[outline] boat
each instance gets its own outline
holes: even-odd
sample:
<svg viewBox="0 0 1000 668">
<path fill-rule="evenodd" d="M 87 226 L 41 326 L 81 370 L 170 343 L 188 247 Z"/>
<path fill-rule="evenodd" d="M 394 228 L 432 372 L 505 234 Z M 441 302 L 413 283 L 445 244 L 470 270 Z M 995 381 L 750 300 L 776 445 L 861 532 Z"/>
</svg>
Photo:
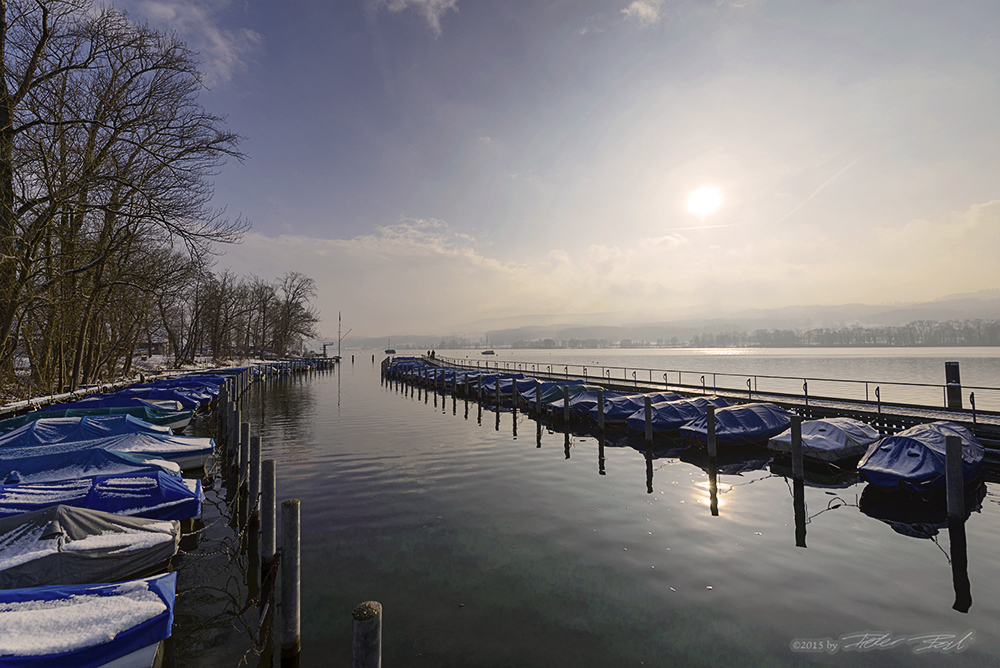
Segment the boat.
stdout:
<svg viewBox="0 0 1000 668">
<path fill-rule="evenodd" d="M 722 408 L 731 405 L 723 397 L 695 397 L 697 398 L 657 402 L 652 404 L 651 422 L 654 433 L 672 432 L 691 421 L 706 414 L 708 405 L 713 405 L 717 408 Z M 643 406 L 627 418 L 626 425 L 630 430 L 645 431 L 645 410 Z"/>
<path fill-rule="evenodd" d="M 162 471 L 148 471 L 118 475 L 102 475 L 36 483 L 0 484 L 0 518 L 21 514 L 60 504 L 93 509 L 116 514 L 166 520 L 190 519 L 199 515 L 204 497 L 200 480 L 181 478 Z"/>
<path fill-rule="evenodd" d="M 856 419 L 844 417 L 834 417 L 802 422 L 801 427 L 803 457 L 824 462 L 834 462 L 859 458 L 863 455 L 873 443 L 882 437 L 873 427 Z M 768 448 L 778 454 L 791 455 L 791 430 L 789 429 L 768 440 Z"/>
<path fill-rule="evenodd" d="M 495 354 L 494 350 L 489 348 L 488 345 L 488 332 L 485 338 L 485 341 L 486 349 L 481 352 L 481 355 L 495 355 Z"/>
<path fill-rule="evenodd" d="M 130 415 L 115 415 L 70 417 L 41 417 L 0 435 L 0 448 L 10 445 L 35 445 L 67 441 L 88 440 L 127 433 L 146 433 L 172 436 L 172 430 L 168 427 L 152 424 Z"/>
<path fill-rule="evenodd" d="M 985 448 L 968 429 L 956 423 L 945 421 L 936 421 L 915 426 L 886 437 L 871 445 L 858 464 L 858 470 L 862 480 L 881 487 L 904 488 L 913 491 L 945 488 L 946 438 L 952 435 L 961 439 L 964 483 L 969 484 L 977 479 L 982 472 Z"/>
<path fill-rule="evenodd" d="M 0 450 L 0 482 L 6 485 L 60 481 L 96 475 L 115 475 L 161 471 L 179 477 L 182 470 L 178 464 L 147 455 L 118 452 L 108 449 L 98 448 L 75 450 L 56 443 L 54 446 L 21 447 Z"/>
<path fill-rule="evenodd" d="M 649 396 L 651 403 L 674 401 L 684 399 L 679 395 L 672 392 L 663 392 L 648 394 L 630 394 L 608 393 L 612 396 L 606 395 L 604 401 L 604 416 L 605 422 L 615 424 L 625 423 L 629 417 L 639 410 L 645 410 L 645 398 Z M 595 406 L 591 413 L 591 417 L 596 421 L 598 408 Z"/>
<path fill-rule="evenodd" d="M 393 354 L 391 355 L 397 354 L 395 350 L 391 348 L 391 340 L 390 338 L 387 342 L 387 347 L 384 351 L 385 354 Z"/>
<path fill-rule="evenodd" d="M 0 589 L 6 589 L 63 584 L 93 584 L 133 578 L 163 571 L 177 551 L 181 537 L 180 522 L 175 520 L 154 520 L 113 514 L 97 510 L 60 505 L 55 505 L 35 511 L 0 519 Z"/>
<path fill-rule="evenodd" d="M 13 418 L 0 421 L 0 434 L 10 431 L 38 419 L 60 417 L 76 417 L 110 415 L 130 415 L 151 424 L 168 427 L 175 432 L 180 431 L 190 423 L 194 412 L 190 410 L 166 410 L 148 405 L 107 408 L 94 407 L 90 408 L 69 407 L 69 404 L 61 404 L 57 408 L 44 411 L 37 411 Z"/>
<path fill-rule="evenodd" d="M 789 428 L 792 416 L 784 409 L 772 403 L 751 403 L 721 408 L 715 411 L 715 425 L 716 445 L 721 446 L 732 446 L 763 442 Z M 702 444 L 707 444 L 707 414 L 690 422 L 679 429 L 680 437 Z"/>
<path fill-rule="evenodd" d="M 858 504 L 859 509 L 863 514 L 888 524 L 895 532 L 909 537 L 925 539 L 935 537 L 940 530 L 948 526 L 946 491 L 939 489 L 917 493 L 869 484 L 862 491 Z M 979 512 L 987 493 L 986 484 L 978 483 L 965 488 L 963 498 L 964 520 L 968 520 L 973 512 Z"/>
<path fill-rule="evenodd" d="M 204 437 L 189 437 L 151 433 L 123 433 L 84 440 L 66 440 L 39 443 L 32 432 L 15 431 L 0 438 L 0 471 L 21 470 L 44 471 L 47 467 L 46 457 L 54 457 L 60 466 L 67 466 L 74 453 L 82 453 L 94 450 L 103 450 L 126 456 L 138 456 L 175 463 L 183 470 L 203 468 L 215 449 L 214 439 Z M 21 464 L 17 460 L 34 460 L 31 464 Z"/>
<path fill-rule="evenodd" d="M 80 668 L 100 666 L 107 668 L 150 668 L 160 650 L 160 642 L 171 636 L 177 573 L 169 574 L 111 584 L 65 585 L 0 590 L 0 666 L 24 666 Z"/>
</svg>

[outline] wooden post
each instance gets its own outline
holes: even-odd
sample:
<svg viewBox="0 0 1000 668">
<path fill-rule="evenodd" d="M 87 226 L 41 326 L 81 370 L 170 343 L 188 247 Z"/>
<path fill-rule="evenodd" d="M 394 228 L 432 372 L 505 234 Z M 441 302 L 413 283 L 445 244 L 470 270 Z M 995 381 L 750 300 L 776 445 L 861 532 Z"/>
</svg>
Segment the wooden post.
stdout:
<svg viewBox="0 0 1000 668">
<path fill-rule="evenodd" d="M 382 605 L 375 601 L 366 601 L 356 606 L 353 613 L 352 668 L 381 668 L 382 620 Z"/>
<path fill-rule="evenodd" d="M 255 519 L 259 518 L 259 501 L 261 489 L 261 441 L 260 436 L 252 436 L 250 440 L 250 458 L 249 481 L 249 507 L 251 519 Z"/>
<path fill-rule="evenodd" d="M 956 436 L 946 436 L 946 478 L 947 500 L 947 512 L 949 519 L 964 520 L 964 479 L 961 437 Z"/>
<path fill-rule="evenodd" d="M 645 435 L 645 438 L 648 448 L 651 444 L 653 439 L 652 420 L 651 398 L 649 395 L 645 395 L 644 400 Z"/>
<path fill-rule="evenodd" d="M 569 422 L 569 389 L 568 385 L 563 385 L 563 418 L 565 422 Z"/>
<path fill-rule="evenodd" d="M 250 461 L 249 451 L 250 447 L 250 424 L 245 422 L 241 423 L 240 434 L 239 461 L 239 485 L 242 490 L 247 486 L 249 477 Z"/>
<path fill-rule="evenodd" d="M 597 404 L 598 411 L 597 416 L 597 422 L 599 430 L 604 430 L 605 426 L 604 396 L 604 391 L 601 387 L 597 392 L 598 395 Z M 603 439 L 602 444 L 603 446 Z"/>
<path fill-rule="evenodd" d="M 791 448 L 792 470 L 793 480 L 801 481 L 804 477 L 804 471 L 803 452 L 801 432 L 801 426 L 802 420 L 800 415 L 792 415 L 791 420 Z"/>
<path fill-rule="evenodd" d="M 957 361 L 945 362 L 946 382 L 946 405 L 949 410 L 962 410 L 962 390 L 960 378 L 960 367 Z"/>
<path fill-rule="evenodd" d="M 536 378 L 535 383 L 536 405 L 536 415 L 541 416 L 541 397 L 540 382 Z"/>
<path fill-rule="evenodd" d="M 715 411 L 715 406 L 710 403 L 707 407 L 707 444 L 708 456 L 714 459 L 717 455 L 716 430 Z"/>
<path fill-rule="evenodd" d="M 230 420 L 230 427 L 229 450 L 238 465 L 240 429 L 240 411 L 235 407 L 235 403 L 230 402 L 231 407 Z"/>
<path fill-rule="evenodd" d="M 281 570 L 281 602 L 282 616 L 281 639 L 281 659 L 290 659 L 299 655 L 301 650 L 300 626 L 300 503 L 297 499 L 282 501 L 281 510 L 282 553 L 280 562 Z"/>
<path fill-rule="evenodd" d="M 262 471 L 261 502 L 260 512 L 261 516 L 261 558 L 262 568 L 265 573 L 269 572 L 273 565 L 276 552 L 276 459 L 268 459 L 263 462 Z"/>
</svg>

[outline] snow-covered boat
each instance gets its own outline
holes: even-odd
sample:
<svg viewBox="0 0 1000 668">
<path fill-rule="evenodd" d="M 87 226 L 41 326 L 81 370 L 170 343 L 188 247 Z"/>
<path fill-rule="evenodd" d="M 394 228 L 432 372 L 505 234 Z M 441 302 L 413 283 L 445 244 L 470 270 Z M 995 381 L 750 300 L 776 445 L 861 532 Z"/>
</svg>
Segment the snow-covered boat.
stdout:
<svg viewBox="0 0 1000 668">
<path fill-rule="evenodd" d="M 204 496 L 199 479 L 184 479 L 159 470 L 119 475 L 106 475 L 37 483 L 0 484 L 0 517 L 21 514 L 59 504 L 99 510 L 116 514 L 166 520 L 188 519 L 199 515 Z"/>
<path fill-rule="evenodd" d="M 25 433 L 13 432 L 16 436 L 6 441 L 0 441 L 0 472 L 16 469 L 45 470 L 47 458 L 63 461 L 73 457 L 74 453 L 83 453 L 94 450 L 104 450 L 131 456 L 138 456 L 163 460 L 175 463 L 183 470 L 203 467 L 214 451 L 214 442 L 212 438 L 175 436 L 170 434 L 142 433 L 125 433 L 84 440 L 70 440 L 72 433 L 65 440 L 37 443 L 37 435 L 29 431 L 27 425 Z M 32 459 L 33 464 L 21 464 L 19 460 Z M 51 476 L 47 479 L 61 479 L 72 476 Z"/>
<path fill-rule="evenodd" d="M 159 644 L 171 635 L 176 585 L 176 572 L 164 575 L 114 584 L 66 585 L 0 590 L 0 667 L 27 666 L 77 668 L 149 668 L 154 662 Z"/>
<path fill-rule="evenodd" d="M 841 417 L 804 421 L 801 426 L 803 457 L 825 462 L 833 462 L 861 457 L 873 443 L 881 438 L 880 434 L 869 425 L 853 418 Z M 791 430 L 788 429 L 768 441 L 768 448 L 777 453 L 789 455 L 791 451 Z"/>
<path fill-rule="evenodd" d="M 0 589 L 31 587 L 59 584 L 84 584 L 108 582 L 151 574 L 162 570 L 176 552 L 180 541 L 180 523 L 175 520 L 155 520 L 118 515 L 96 510 L 60 505 L 55 505 L 36 511 L 0 519 Z"/>
<path fill-rule="evenodd" d="M 59 417 L 72 417 L 122 415 L 130 415 L 149 423 L 170 428 L 174 431 L 180 431 L 189 424 L 193 416 L 193 410 L 169 410 L 151 406 L 131 406 L 108 408 L 91 408 L 69 407 L 65 403 L 56 408 L 44 411 L 37 411 L 13 418 L 0 421 L 0 434 L 11 431 L 35 420 Z"/>
<path fill-rule="evenodd" d="M 901 487 L 915 491 L 945 487 L 946 451 L 946 437 L 951 436 L 961 438 L 964 482 L 968 484 L 978 478 L 982 471 L 985 448 L 969 430 L 959 424 L 943 421 L 917 425 L 884 438 L 870 446 L 858 465 L 858 470 L 863 480 L 882 487 Z"/>
</svg>

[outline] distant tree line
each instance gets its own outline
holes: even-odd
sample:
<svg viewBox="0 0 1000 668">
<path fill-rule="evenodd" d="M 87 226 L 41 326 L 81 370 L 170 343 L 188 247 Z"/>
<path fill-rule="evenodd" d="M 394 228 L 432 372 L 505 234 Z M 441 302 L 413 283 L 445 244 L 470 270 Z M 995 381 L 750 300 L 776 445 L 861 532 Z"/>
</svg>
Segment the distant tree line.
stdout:
<svg viewBox="0 0 1000 668">
<path fill-rule="evenodd" d="M 206 345 L 218 355 L 265 345 L 282 351 L 296 334 L 308 334 L 316 318 L 306 305 L 315 288 L 311 280 L 294 273 L 273 284 L 210 272 L 214 244 L 238 242 L 247 224 L 210 207 L 212 177 L 228 158 L 241 159 L 238 136 L 225 128 L 222 119 L 207 112 L 197 100 L 202 85 L 193 54 L 176 38 L 132 23 L 117 10 L 86 0 L 6 0 L 0 3 L 0 324 L 0 380 L 7 389 L 15 379 L 15 361 L 27 358 L 34 387 L 70 388 L 129 372 L 136 348 L 157 339 L 168 339 L 176 362 L 190 359 Z"/>
<path fill-rule="evenodd" d="M 900 326 L 868 327 L 855 326 L 837 329 L 825 328 L 806 330 L 759 329 L 752 332 L 731 332 L 701 334 L 693 336 L 688 344 L 692 347 L 789 347 L 812 346 L 818 347 L 865 346 L 1000 346 L 1000 320 L 955 320 L 942 322 L 921 320 Z"/>
</svg>

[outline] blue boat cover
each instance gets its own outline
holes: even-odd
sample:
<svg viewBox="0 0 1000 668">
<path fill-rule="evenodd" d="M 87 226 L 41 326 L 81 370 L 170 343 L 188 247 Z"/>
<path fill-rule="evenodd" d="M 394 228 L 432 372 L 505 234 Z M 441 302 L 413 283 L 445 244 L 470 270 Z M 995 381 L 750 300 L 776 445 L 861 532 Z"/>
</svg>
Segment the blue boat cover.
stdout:
<svg viewBox="0 0 1000 668">
<path fill-rule="evenodd" d="M 193 417 L 193 411 L 187 410 L 174 410 L 145 405 L 141 406 L 109 408 L 66 408 L 67 404 L 60 404 L 58 408 L 44 411 L 37 411 L 13 418 L 0 421 L 0 434 L 11 431 L 28 423 L 42 418 L 65 417 L 77 417 L 111 415 L 130 415 L 149 423 L 157 425 L 166 425 L 188 421 Z"/>
<path fill-rule="evenodd" d="M 780 433 L 790 425 L 791 417 L 787 411 L 771 403 L 753 403 L 722 408 L 715 411 L 716 427 L 716 445 L 735 445 L 767 439 Z M 680 436 L 707 445 L 707 414 L 693 420 L 679 429 Z"/>
<path fill-rule="evenodd" d="M 148 471 L 116 475 L 104 475 L 57 481 L 11 485 L 0 484 L 0 518 L 24 513 L 59 504 L 125 515 L 164 520 L 188 519 L 199 515 L 204 496 L 199 479 L 185 479 L 160 471 Z"/>
<path fill-rule="evenodd" d="M 605 420 L 612 422 L 623 422 L 636 411 L 644 408 L 646 394 L 628 394 L 604 398 Z M 681 395 L 671 392 L 649 394 L 652 403 L 682 400 Z M 596 406 L 593 416 L 596 420 Z"/>
<path fill-rule="evenodd" d="M 165 639 L 171 636 L 177 573 L 163 575 L 120 583 L 89 585 L 66 585 L 0 590 L 0 668 L 95 668 Z M 35 647 L 45 646 L 45 654 L 31 653 L 22 643 L 27 637 Z M 113 619 L 128 625 L 119 629 L 108 628 Z"/>
<path fill-rule="evenodd" d="M 719 408 L 730 406 L 728 401 L 721 397 L 697 397 L 695 398 L 660 402 L 652 404 L 652 412 L 651 419 L 653 432 L 674 431 L 691 421 L 706 414 L 707 406 L 713 405 Z M 645 431 L 645 411 L 644 406 L 627 418 L 626 424 L 629 429 Z"/>
<path fill-rule="evenodd" d="M 901 486 L 911 490 L 943 488 L 945 484 L 946 456 L 946 436 L 956 436 L 961 438 L 964 482 L 968 483 L 978 477 L 982 471 L 985 448 L 967 428 L 945 420 L 914 426 L 872 444 L 859 462 L 858 471 L 863 480 L 882 487 L 894 487 Z"/>
<path fill-rule="evenodd" d="M 31 445 L 14 444 L 0 448 L 0 481 L 6 473 L 16 469 L 22 473 L 43 474 L 50 469 L 70 467 L 87 452 L 97 451 L 112 452 L 117 456 L 136 457 L 159 460 L 169 460 L 211 455 L 214 451 L 214 442 L 211 438 L 174 436 L 167 434 L 135 433 L 125 433 L 82 441 L 63 441 L 49 444 Z M 61 476 L 46 479 L 64 479 L 72 476 Z M 100 471 L 88 473 L 93 476 Z"/>
<path fill-rule="evenodd" d="M 64 441 L 81 441 L 128 433 L 147 433 L 173 436 L 170 427 L 151 424 L 130 415 L 40 418 L 0 436 L 0 448 L 15 445 L 30 445 L 49 444 Z"/>
<path fill-rule="evenodd" d="M 587 386 L 587 389 L 572 394 L 568 402 L 569 406 L 569 411 L 571 415 L 596 415 L 596 408 L 598 404 L 598 390 L 593 386 Z M 559 416 L 563 415 L 565 399 L 561 397 L 545 405 L 545 410 L 552 415 Z M 604 394 L 605 402 L 610 394 L 612 397 L 618 394 L 606 390 Z"/>
<path fill-rule="evenodd" d="M 146 455 L 96 448 L 77 450 L 70 448 L 59 450 L 61 443 L 54 446 L 31 446 L 0 450 L 0 482 L 10 485 L 14 484 L 66 480 L 87 476 L 121 474 L 162 470 L 174 475 L 180 475 L 180 467 L 175 463 Z"/>
</svg>

